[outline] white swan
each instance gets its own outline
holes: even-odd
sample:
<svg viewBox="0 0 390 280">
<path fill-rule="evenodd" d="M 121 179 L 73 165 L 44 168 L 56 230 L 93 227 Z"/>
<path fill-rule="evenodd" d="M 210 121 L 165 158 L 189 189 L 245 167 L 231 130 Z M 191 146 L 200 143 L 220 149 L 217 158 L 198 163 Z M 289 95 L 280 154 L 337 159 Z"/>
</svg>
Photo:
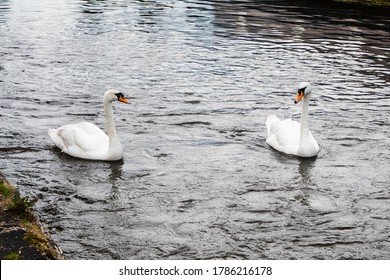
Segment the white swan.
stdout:
<svg viewBox="0 0 390 280">
<path fill-rule="evenodd" d="M 88 122 L 83 122 L 75 124 L 65 125 L 55 129 L 49 129 L 48 134 L 56 146 L 63 152 L 74 157 L 92 160 L 117 161 L 123 158 L 123 149 L 119 140 L 115 126 L 113 113 L 112 102 L 116 100 L 126 103 L 128 103 L 123 94 L 116 90 L 109 90 L 105 92 L 103 101 L 104 107 L 105 117 L 108 135 L 95 125 Z"/>
<path fill-rule="evenodd" d="M 319 145 L 312 135 L 309 129 L 308 115 L 309 103 L 312 88 L 310 83 L 306 82 L 303 82 L 299 84 L 298 94 L 295 100 L 296 105 L 301 99 L 303 104 L 302 106 L 301 121 L 299 123 L 290 119 L 282 120 L 273 115 L 267 116 L 266 125 L 268 132 L 268 137 L 265 141 L 273 148 L 283 153 L 295 155 L 301 157 L 314 157 L 319 151 Z"/>
</svg>

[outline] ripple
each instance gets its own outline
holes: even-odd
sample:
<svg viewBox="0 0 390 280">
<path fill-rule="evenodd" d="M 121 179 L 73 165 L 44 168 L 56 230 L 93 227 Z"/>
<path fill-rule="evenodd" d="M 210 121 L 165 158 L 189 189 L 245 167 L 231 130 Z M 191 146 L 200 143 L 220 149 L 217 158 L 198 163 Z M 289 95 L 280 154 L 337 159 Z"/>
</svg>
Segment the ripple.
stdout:
<svg viewBox="0 0 390 280">
<path fill-rule="evenodd" d="M 38 199 L 36 207 L 39 216 L 70 259 L 385 259 L 389 257 L 388 235 L 389 203 L 388 181 L 389 137 L 389 39 L 388 18 L 380 13 L 352 10 L 346 14 L 337 4 L 327 5 L 305 1 L 305 5 L 282 1 L 211 1 L 144 1 L 88 2 L 75 0 L 46 5 L 35 3 L 22 7 L 19 2 L 0 4 L 1 39 L 0 88 L 0 163 L 3 172 L 26 194 Z M 119 136 L 125 151 L 124 161 L 114 164 L 73 159 L 54 148 L 46 134 L 48 128 L 83 120 L 91 121 L 104 128 L 101 95 L 108 87 L 121 89 L 132 97 L 130 107 L 114 106 Z M 300 108 L 292 103 L 300 80 L 310 80 L 313 85 L 313 99 L 310 109 L 310 129 L 322 148 L 315 160 L 304 160 L 280 154 L 267 146 L 264 123 L 267 115 L 273 113 L 283 118 L 299 119 Z"/>
</svg>

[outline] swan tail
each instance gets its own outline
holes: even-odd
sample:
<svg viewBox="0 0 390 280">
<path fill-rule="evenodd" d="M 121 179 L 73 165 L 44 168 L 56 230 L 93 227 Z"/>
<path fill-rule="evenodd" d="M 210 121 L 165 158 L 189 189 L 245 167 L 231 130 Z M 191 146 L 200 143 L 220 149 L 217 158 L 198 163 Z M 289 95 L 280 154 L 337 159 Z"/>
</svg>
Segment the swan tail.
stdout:
<svg viewBox="0 0 390 280">
<path fill-rule="evenodd" d="M 266 120 L 266 125 L 268 133 L 269 136 L 275 133 L 276 128 L 281 121 L 280 120 L 277 116 L 273 115 L 268 115 L 267 119 Z"/>
</svg>

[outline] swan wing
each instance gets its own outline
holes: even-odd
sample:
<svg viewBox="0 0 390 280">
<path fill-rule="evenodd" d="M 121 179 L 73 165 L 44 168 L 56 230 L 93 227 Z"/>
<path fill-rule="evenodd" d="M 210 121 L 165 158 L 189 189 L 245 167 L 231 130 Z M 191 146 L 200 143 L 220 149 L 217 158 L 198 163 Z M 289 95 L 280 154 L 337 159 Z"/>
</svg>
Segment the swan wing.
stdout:
<svg viewBox="0 0 390 280">
<path fill-rule="evenodd" d="M 266 125 L 268 132 L 268 136 L 266 141 L 270 146 L 279 151 L 288 154 L 296 154 L 299 148 L 300 134 L 300 123 L 290 120 L 292 119 L 281 120 L 275 116 L 273 114 L 267 118 Z"/>
<path fill-rule="evenodd" d="M 72 156 L 83 158 L 89 158 L 99 157 L 100 154 L 105 154 L 108 150 L 109 144 L 109 140 L 107 135 L 99 128 L 95 125 L 91 123 L 87 122 L 82 122 L 82 123 L 66 125 L 60 127 L 56 129 L 50 129 L 48 133 L 54 144 L 64 152 Z"/>
</svg>

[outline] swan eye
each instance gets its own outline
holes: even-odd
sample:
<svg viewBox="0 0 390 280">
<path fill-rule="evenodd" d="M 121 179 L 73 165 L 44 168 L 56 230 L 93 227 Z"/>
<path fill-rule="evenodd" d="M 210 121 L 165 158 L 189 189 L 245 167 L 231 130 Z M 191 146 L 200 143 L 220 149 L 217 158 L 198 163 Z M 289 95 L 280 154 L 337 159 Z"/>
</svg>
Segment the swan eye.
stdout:
<svg viewBox="0 0 390 280">
<path fill-rule="evenodd" d="M 120 92 L 115 94 L 119 100 L 120 97 L 122 97 L 123 99 L 124 95 Z"/>
<path fill-rule="evenodd" d="M 298 89 L 298 94 L 303 93 L 304 94 L 306 87 Z"/>
<path fill-rule="evenodd" d="M 301 100 L 305 94 L 305 91 L 306 87 L 298 90 L 298 94 L 294 102 L 296 104 L 301 101 Z"/>
<path fill-rule="evenodd" d="M 114 94 L 117 96 L 118 100 L 119 101 L 124 103 L 128 103 L 128 102 L 122 93 L 116 93 L 118 94 Z"/>
</svg>

